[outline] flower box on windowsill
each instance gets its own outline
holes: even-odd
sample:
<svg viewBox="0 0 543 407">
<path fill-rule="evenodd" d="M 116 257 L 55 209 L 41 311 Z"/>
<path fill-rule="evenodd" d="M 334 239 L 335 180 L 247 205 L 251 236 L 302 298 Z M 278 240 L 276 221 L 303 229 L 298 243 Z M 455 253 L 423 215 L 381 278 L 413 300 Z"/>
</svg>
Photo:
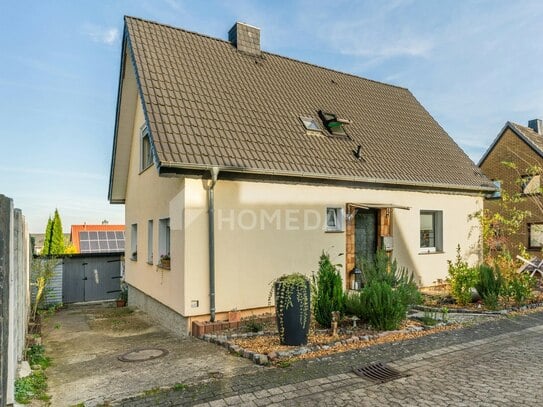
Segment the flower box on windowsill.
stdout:
<svg viewBox="0 0 543 407">
<path fill-rule="evenodd" d="M 171 266 L 171 262 L 168 258 L 168 260 L 161 259 L 158 265 L 160 268 L 169 270 Z"/>
</svg>

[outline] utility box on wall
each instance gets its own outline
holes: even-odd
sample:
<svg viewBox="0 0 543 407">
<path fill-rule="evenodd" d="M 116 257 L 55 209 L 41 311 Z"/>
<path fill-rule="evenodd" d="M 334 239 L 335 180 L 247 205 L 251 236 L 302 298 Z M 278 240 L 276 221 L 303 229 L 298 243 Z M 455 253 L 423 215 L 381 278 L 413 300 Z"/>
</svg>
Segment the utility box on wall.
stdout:
<svg viewBox="0 0 543 407">
<path fill-rule="evenodd" d="M 382 241 L 382 246 L 384 250 L 388 251 L 392 251 L 393 249 L 393 237 L 391 236 L 383 236 Z"/>
</svg>

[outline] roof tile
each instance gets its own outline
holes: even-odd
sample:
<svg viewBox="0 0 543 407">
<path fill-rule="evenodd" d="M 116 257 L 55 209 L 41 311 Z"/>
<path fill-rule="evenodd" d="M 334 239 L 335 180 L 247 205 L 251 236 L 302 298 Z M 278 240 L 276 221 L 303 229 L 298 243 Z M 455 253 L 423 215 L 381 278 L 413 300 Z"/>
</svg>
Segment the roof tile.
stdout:
<svg viewBox="0 0 543 407">
<path fill-rule="evenodd" d="M 126 25 L 145 107 L 155 125 L 150 128 L 160 163 L 180 165 L 207 165 L 214 163 L 234 169 L 277 171 L 296 176 L 303 172 L 331 178 L 376 179 L 386 182 L 405 182 L 447 185 L 457 188 L 493 187 L 488 180 L 474 171 L 475 165 L 438 124 L 407 89 L 381 83 L 263 52 L 259 58 L 239 52 L 229 42 L 126 16 Z M 332 137 L 326 133 L 319 135 L 307 134 L 298 116 L 318 117 L 318 110 L 328 111 L 353 122 L 346 126 L 349 139 Z M 351 151 L 361 144 L 362 160 L 357 160 Z"/>
</svg>

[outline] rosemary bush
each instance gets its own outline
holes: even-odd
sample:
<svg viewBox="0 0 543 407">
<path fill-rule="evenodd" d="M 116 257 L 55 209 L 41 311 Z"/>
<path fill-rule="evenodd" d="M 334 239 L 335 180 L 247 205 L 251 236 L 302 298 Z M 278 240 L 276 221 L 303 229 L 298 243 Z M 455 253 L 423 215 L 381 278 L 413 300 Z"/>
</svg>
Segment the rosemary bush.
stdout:
<svg viewBox="0 0 543 407">
<path fill-rule="evenodd" d="M 367 286 L 363 288 L 360 295 L 364 310 L 365 318 L 373 328 L 380 330 L 391 330 L 398 329 L 401 323 L 406 317 L 407 305 L 403 303 L 399 292 L 391 287 L 389 283 L 385 282 L 374 281 Z"/>
<path fill-rule="evenodd" d="M 332 263 L 328 253 L 322 252 L 319 262 L 319 269 L 316 275 L 313 273 L 312 280 L 313 304 L 313 315 L 317 322 L 323 327 L 330 328 L 332 320 L 332 312 L 337 311 L 343 314 L 344 310 L 344 297 L 342 285 L 342 280 L 337 266 Z"/>
</svg>

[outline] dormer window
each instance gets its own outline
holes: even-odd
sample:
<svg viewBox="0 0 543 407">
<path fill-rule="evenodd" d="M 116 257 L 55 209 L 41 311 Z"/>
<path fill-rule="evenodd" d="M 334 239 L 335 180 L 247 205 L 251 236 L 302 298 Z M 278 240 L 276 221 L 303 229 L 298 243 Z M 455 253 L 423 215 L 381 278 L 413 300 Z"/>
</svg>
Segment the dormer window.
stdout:
<svg viewBox="0 0 543 407">
<path fill-rule="evenodd" d="M 141 151 L 140 170 L 143 171 L 149 167 L 153 164 L 152 153 L 151 149 L 150 134 L 146 125 L 141 131 Z"/>
<path fill-rule="evenodd" d="M 347 133 L 346 133 L 343 125 L 350 124 L 350 121 L 345 119 L 340 119 L 336 114 L 323 112 L 324 111 L 319 111 L 319 115 L 322 120 L 324 125 L 329 132 L 333 135 L 343 136 L 347 136 Z"/>
</svg>

